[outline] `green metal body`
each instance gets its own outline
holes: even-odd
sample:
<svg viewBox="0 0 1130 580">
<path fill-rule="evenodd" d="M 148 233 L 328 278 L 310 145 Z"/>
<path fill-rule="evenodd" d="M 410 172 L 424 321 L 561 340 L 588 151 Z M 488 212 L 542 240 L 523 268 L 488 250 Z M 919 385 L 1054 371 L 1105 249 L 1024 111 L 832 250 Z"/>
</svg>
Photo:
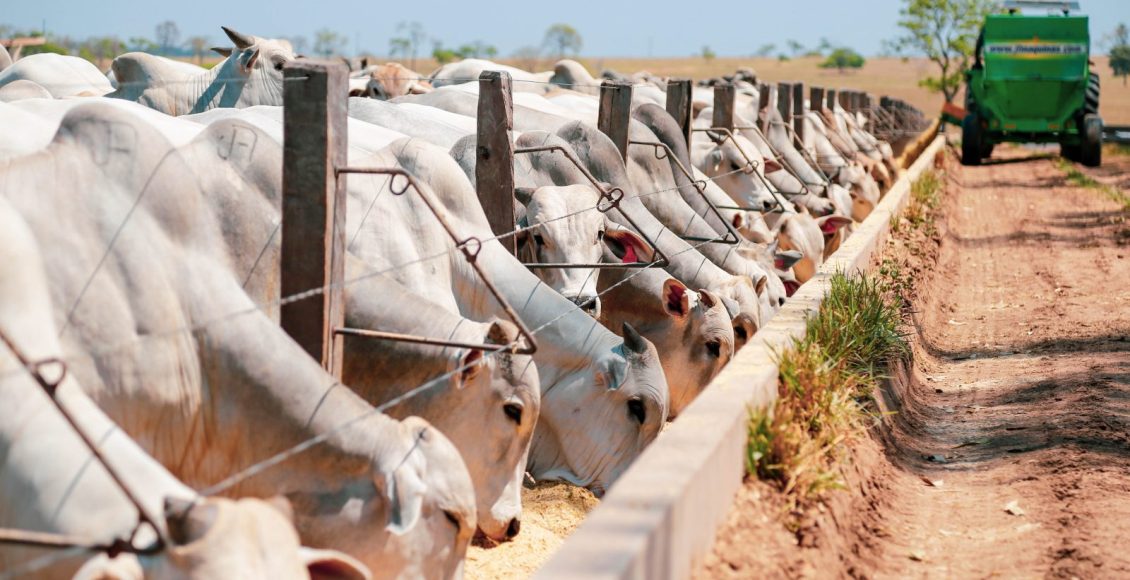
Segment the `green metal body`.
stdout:
<svg viewBox="0 0 1130 580">
<path fill-rule="evenodd" d="M 1072 146 L 1081 143 L 1081 123 L 1089 72 L 1090 39 L 1087 16 L 992 14 L 986 18 L 979 43 L 978 64 L 966 73 L 967 83 L 966 110 L 977 114 L 982 126 L 982 139 L 986 145 L 1004 142 L 1057 142 Z"/>
</svg>

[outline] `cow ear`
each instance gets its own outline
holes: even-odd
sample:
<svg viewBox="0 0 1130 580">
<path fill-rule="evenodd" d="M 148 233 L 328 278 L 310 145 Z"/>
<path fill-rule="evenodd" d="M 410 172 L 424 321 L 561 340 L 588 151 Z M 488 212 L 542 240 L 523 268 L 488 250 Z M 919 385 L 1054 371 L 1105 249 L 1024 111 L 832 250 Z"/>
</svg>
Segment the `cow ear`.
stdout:
<svg viewBox="0 0 1130 580">
<path fill-rule="evenodd" d="M 537 188 L 529 187 L 515 187 L 514 192 L 515 197 L 523 206 L 527 206 L 531 203 L 533 195 Z"/>
<path fill-rule="evenodd" d="M 223 47 L 211 47 L 210 51 L 211 50 L 225 57 L 230 57 L 233 52 L 233 48 Z"/>
<path fill-rule="evenodd" d="M 712 309 L 718 302 L 718 298 L 712 293 L 705 289 L 700 289 L 697 291 L 701 301 L 704 306 L 708 309 Z"/>
<path fill-rule="evenodd" d="M 244 72 L 248 72 L 251 71 L 258 58 L 260 54 L 260 50 L 257 48 L 250 52 L 250 55 L 241 63 L 241 67 Z"/>
<path fill-rule="evenodd" d="M 765 158 L 764 161 L 764 174 L 770 174 L 782 170 L 783 166 L 774 159 Z"/>
<path fill-rule="evenodd" d="M 774 253 L 774 266 L 777 270 L 786 271 L 793 267 L 793 266 L 804 257 L 799 251 L 793 250 L 780 250 L 775 252 Z"/>
<path fill-rule="evenodd" d="M 481 372 L 484 365 L 484 361 L 482 351 L 477 349 L 469 349 L 463 356 L 458 359 L 457 373 L 458 379 L 457 388 L 464 388 Z"/>
<path fill-rule="evenodd" d="M 389 509 L 386 529 L 399 537 L 415 527 L 422 516 L 423 498 L 426 491 L 426 484 L 420 479 L 415 470 L 408 462 L 403 462 L 391 472 L 377 478 L 379 491 L 386 498 Z M 427 438 L 427 426 L 412 432 L 412 440 Z"/>
<path fill-rule="evenodd" d="M 763 276 L 759 278 L 755 285 L 755 291 L 758 296 L 763 294 L 767 286 L 768 276 Z"/>
<path fill-rule="evenodd" d="M 708 166 L 710 167 L 712 172 L 719 173 L 723 158 L 722 152 L 720 147 L 714 147 L 710 152 L 707 159 Z"/>
<path fill-rule="evenodd" d="M 690 312 L 690 299 L 687 287 L 679 281 L 673 278 L 669 278 L 663 283 L 662 293 L 664 310 L 670 314 L 677 317 L 684 317 Z"/>
<path fill-rule="evenodd" d="M 651 262 L 654 258 L 654 250 L 636 234 L 626 230 L 610 228 L 605 230 L 604 241 L 607 246 L 622 263 Z"/>
<path fill-rule="evenodd" d="M 743 212 L 738 211 L 733 214 L 732 222 L 732 226 L 736 229 L 740 229 L 744 227 L 744 217 Z"/>
<path fill-rule="evenodd" d="M 192 500 L 167 497 L 164 502 L 164 517 L 170 540 L 175 544 L 183 546 L 194 542 L 204 537 L 215 523 L 218 517 L 220 507 L 212 503 L 198 503 Z"/>
<path fill-rule="evenodd" d="M 369 569 L 363 564 L 350 556 L 334 550 L 318 549 L 299 547 L 298 551 L 300 559 L 306 567 L 311 580 L 370 580 L 372 575 Z"/>
<path fill-rule="evenodd" d="M 598 384 L 602 383 L 609 390 L 617 390 L 626 380 L 628 369 L 628 364 L 625 358 L 619 356 L 615 356 L 601 364 L 600 370 L 600 380 Z M 625 337 L 625 346 L 629 340 Z M 630 346 L 625 348 L 630 351 Z"/>
<path fill-rule="evenodd" d="M 290 501 L 284 495 L 276 495 L 262 501 L 280 513 L 289 521 L 293 523 L 295 521 L 293 507 Z"/>
<path fill-rule="evenodd" d="M 841 228 L 852 223 L 851 218 L 837 215 L 829 215 L 817 219 L 816 221 L 822 231 L 826 236 L 833 235 Z"/>
</svg>

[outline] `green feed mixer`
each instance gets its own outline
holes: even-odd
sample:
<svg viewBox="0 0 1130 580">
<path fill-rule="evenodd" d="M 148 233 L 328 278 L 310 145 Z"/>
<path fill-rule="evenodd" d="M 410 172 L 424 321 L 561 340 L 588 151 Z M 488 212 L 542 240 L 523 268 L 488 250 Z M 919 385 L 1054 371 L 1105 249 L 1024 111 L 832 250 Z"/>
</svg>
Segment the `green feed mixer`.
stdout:
<svg viewBox="0 0 1130 580">
<path fill-rule="evenodd" d="M 962 162 L 967 165 L 977 165 L 991 154 L 995 144 L 1005 142 L 1059 143 L 1064 157 L 1093 167 L 1101 163 L 1103 123 L 1099 115 L 1099 78 L 1089 67 L 1090 40 L 1087 16 L 1077 14 L 1078 2 L 1027 0 L 1010 0 L 1003 3 L 1004 13 L 987 15 L 977 43 L 974 65 L 967 73 L 965 116 L 961 121 L 963 131 Z"/>
</svg>

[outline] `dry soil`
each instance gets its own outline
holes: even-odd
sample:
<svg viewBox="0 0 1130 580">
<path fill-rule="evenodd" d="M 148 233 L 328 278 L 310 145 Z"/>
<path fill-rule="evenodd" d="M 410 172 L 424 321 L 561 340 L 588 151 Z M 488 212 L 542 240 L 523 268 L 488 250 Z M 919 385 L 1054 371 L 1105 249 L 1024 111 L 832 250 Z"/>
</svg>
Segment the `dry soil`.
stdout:
<svg viewBox="0 0 1130 580">
<path fill-rule="evenodd" d="M 777 490 L 759 482 L 747 482 L 698 577 L 1085 578 L 1130 577 L 1130 372 L 1130 220 L 1120 206 L 1098 191 L 1070 186 L 1052 159 L 1023 148 L 1002 147 L 992 164 L 966 169 L 949 160 L 946 208 L 936 236 L 896 243 L 886 251 L 910 260 L 919 282 L 911 319 L 913 360 L 899 365 L 879 399 L 889 414 L 867 436 L 851 443 L 852 462 L 844 468 L 846 488 L 801 513 L 785 514 Z M 1128 160 L 1109 158 L 1103 181 L 1125 183 Z"/>
</svg>

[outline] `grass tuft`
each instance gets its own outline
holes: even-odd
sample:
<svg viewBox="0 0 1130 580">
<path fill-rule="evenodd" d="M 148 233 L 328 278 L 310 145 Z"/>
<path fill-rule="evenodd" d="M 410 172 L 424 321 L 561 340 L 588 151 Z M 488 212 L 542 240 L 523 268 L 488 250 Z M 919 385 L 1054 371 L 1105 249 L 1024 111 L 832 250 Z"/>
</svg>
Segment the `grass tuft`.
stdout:
<svg viewBox="0 0 1130 580">
<path fill-rule="evenodd" d="M 867 275 L 849 276 L 838 272 L 831 277 L 831 286 L 819 312 L 808 320 L 805 335 L 777 354 L 779 368 L 778 399 L 769 408 L 750 411 L 746 462 L 747 471 L 764 480 L 777 482 L 794 506 L 831 489 L 843 487 L 838 465 L 846 448 L 844 443 L 863 432 L 872 413 L 872 391 L 882 378 L 888 362 L 907 353 L 909 348 L 898 330 L 900 319 L 898 302 L 884 281 Z"/>
<path fill-rule="evenodd" d="M 1068 183 L 1077 187 L 1092 189 L 1103 193 L 1117 203 L 1119 203 L 1124 211 L 1130 211 L 1130 196 L 1114 187 L 1102 183 L 1083 172 L 1074 164 L 1068 160 L 1059 157 L 1056 161 L 1059 169 L 1065 173 Z"/>
</svg>

